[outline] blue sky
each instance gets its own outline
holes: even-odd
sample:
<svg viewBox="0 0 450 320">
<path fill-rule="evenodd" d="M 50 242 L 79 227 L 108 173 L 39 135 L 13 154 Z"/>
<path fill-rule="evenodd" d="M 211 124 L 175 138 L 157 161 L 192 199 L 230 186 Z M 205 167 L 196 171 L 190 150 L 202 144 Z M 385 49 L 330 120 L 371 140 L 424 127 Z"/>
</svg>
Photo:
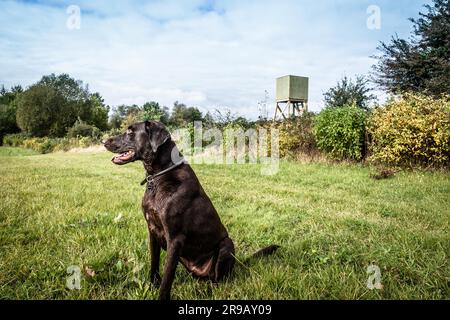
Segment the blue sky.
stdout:
<svg viewBox="0 0 450 320">
<path fill-rule="evenodd" d="M 234 1 L 188 0 L 180 1 L 89 1 L 85 0 L 57 1 L 0 1 L 0 83 L 8 87 L 17 84 L 27 86 L 39 80 L 43 74 L 66 73 L 89 84 L 90 89 L 101 93 L 109 105 L 130 104 L 154 100 L 171 107 L 175 100 L 199 107 L 202 111 L 227 108 L 241 115 L 253 118 L 258 116 L 258 101 L 264 100 L 264 90 L 269 92 L 269 112 L 273 109 L 275 78 L 287 74 L 310 76 L 310 110 L 317 111 L 323 107 L 322 94 L 344 75 L 368 74 L 374 61 L 370 56 L 375 54 L 379 41 L 385 41 L 395 34 L 407 38 L 412 28 L 409 17 L 416 17 L 427 0 L 360 0 Z M 381 15 L 381 29 L 367 29 L 367 8 L 371 5 L 379 6 Z M 65 25 L 70 16 L 66 11 L 69 5 L 77 5 L 81 10 L 80 29 L 70 29 Z"/>
</svg>

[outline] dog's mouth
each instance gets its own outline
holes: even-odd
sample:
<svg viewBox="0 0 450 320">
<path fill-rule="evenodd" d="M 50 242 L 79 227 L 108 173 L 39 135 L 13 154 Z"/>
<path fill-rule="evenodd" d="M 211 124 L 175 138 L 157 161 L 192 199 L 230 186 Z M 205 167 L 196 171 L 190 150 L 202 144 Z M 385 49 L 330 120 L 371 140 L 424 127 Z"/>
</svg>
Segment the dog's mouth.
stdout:
<svg viewBox="0 0 450 320">
<path fill-rule="evenodd" d="M 135 156 L 135 151 L 133 150 L 128 150 L 128 151 L 114 156 L 112 159 L 112 161 L 114 164 L 121 165 L 128 163 L 134 160 Z"/>
</svg>

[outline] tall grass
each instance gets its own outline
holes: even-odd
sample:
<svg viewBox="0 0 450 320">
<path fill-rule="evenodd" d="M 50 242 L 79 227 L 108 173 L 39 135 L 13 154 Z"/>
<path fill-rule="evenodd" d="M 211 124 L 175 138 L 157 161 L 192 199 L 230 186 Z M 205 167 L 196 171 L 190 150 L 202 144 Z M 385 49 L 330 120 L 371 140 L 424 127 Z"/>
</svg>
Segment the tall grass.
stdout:
<svg viewBox="0 0 450 320">
<path fill-rule="evenodd" d="M 386 180 L 370 179 L 370 169 L 362 166 L 282 162 L 279 173 L 273 176 L 261 176 L 257 165 L 193 165 L 202 185 L 211 198 L 235 243 L 238 259 L 242 260 L 260 247 L 274 243 L 281 245 L 281 249 L 273 256 L 254 261 L 247 267 L 237 264 L 233 277 L 226 282 L 216 285 L 192 278 L 182 266 L 178 267 L 172 295 L 176 299 L 448 299 L 447 278 L 450 274 L 449 261 L 450 174 L 446 173 L 401 172 Z M 59 153 L 29 156 L 12 154 L 0 147 L 0 174 L 2 178 L 2 191 L 0 195 L 0 298 L 27 299 L 155 299 L 158 292 L 148 281 L 149 261 L 147 249 L 147 231 L 140 205 L 143 189 L 139 184 L 144 174 L 141 164 L 135 163 L 124 166 L 113 166 L 108 153 Z M 72 265 L 79 266 L 83 271 L 80 290 L 66 289 L 67 268 Z M 380 267 L 382 290 L 368 290 L 367 285 L 367 268 L 371 263 Z"/>
</svg>

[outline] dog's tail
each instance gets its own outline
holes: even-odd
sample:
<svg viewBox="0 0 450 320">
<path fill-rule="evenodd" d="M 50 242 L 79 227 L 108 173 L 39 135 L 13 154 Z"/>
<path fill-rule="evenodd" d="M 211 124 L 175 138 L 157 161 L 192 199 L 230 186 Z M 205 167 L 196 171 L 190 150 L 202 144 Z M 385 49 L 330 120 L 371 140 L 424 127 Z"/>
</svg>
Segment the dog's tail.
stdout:
<svg viewBox="0 0 450 320">
<path fill-rule="evenodd" d="M 256 258 L 258 258 L 270 255 L 274 253 L 280 246 L 278 245 L 271 245 L 260 249 L 254 253 L 250 256 L 246 258 L 243 262 L 245 264 L 249 263 L 252 260 Z"/>
</svg>

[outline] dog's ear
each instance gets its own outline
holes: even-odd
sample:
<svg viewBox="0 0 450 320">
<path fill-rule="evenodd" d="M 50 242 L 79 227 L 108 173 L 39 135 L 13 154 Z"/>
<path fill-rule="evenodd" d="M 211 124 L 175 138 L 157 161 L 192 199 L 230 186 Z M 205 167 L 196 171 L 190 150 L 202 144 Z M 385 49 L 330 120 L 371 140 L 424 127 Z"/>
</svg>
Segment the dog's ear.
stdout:
<svg viewBox="0 0 450 320">
<path fill-rule="evenodd" d="M 157 149 L 163 144 L 170 138 L 170 135 L 164 125 L 158 122 L 152 121 L 145 121 L 145 124 L 146 130 L 149 136 L 150 145 L 152 149 L 153 153 L 156 153 Z"/>
</svg>

